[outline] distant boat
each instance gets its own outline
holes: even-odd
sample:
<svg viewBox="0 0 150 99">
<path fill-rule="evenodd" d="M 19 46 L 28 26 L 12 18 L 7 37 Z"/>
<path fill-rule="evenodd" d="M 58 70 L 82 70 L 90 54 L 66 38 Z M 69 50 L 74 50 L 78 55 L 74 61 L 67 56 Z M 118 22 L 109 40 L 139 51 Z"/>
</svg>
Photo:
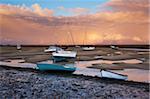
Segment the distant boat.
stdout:
<svg viewBox="0 0 150 99">
<path fill-rule="evenodd" d="M 44 50 L 44 52 L 52 52 L 64 50 L 62 48 L 53 46 L 48 47 L 50 48 Z"/>
<path fill-rule="evenodd" d="M 100 71 L 101 73 L 101 77 L 110 78 L 123 80 L 127 80 L 127 75 L 124 75 L 116 73 L 111 71 L 106 70 L 102 70 Z"/>
<path fill-rule="evenodd" d="M 95 50 L 95 47 L 83 47 L 81 48 L 85 51 L 90 51 Z"/>
<path fill-rule="evenodd" d="M 41 71 L 62 71 L 73 72 L 77 69 L 76 68 L 74 64 L 57 64 L 53 63 L 55 64 L 43 63 L 37 63 L 37 68 L 35 68 Z"/>
<path fill-rule="evenodd" d="M 112 45 L 109 47 L 116 50 L 120 47 L 118 47 Z"/>
<path fill-rule="evenodd" d="M 76 58 L 77 52 L 73 51 L 56 51 L 58 52 L 53 52 L 52 54 L 54 62 L 65 61 L 68 59 L 68 60 L 75 59 Z"/>
<path fill-rule="evenodd" d="M 21 50 L 21 45 L 17 45 L 17 50 Z"/>
</svg>

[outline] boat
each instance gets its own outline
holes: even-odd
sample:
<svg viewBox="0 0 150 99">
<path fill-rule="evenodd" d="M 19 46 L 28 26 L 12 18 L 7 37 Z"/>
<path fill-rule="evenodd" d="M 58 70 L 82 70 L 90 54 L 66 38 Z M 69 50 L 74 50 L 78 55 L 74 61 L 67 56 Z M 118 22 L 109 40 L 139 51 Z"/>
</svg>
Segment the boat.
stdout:
<svg viewBox="0 0 150 99">
<path fill-rule="evenodd" d="M 42 71 L 62 71 L 73 72 L 77 69 L 76 68 L 74 64 L 58 64 L 54 63 L 50 64 L 51 63 L 37 63 L 37 68 L 35 69 Z"/>
<path fill-rule="evenodd" d="M 54 62 L 57 62 L 71 60 L 75 60 L 76 58 L 77 52 L 73 51 L 56 51 L 58 52 L 53 52 L 52 54 Z"/>
<path fill-rule="evenodd" d="M 95 50 L 95 47 L 83 47 L 81 48 L 85 51 L 90 51 Z"/>
<path fill-rule="evenodd" d="M 103 78 L 110 78 L 123 80 L 127 80 L 128 76 L 127 78 L 127 75 L 125 75 L 117 73 L 111 71 L 105 70 L 100 70 L 101 76 Z"/>
<path fill-rule="evenodd" d="M 18 45 L 17 43 L 17 50 L 21 50 L 21 45 Z"/>
<path fill-rule="evenodd" d="M 87 40 L 88 42 L 87 33 L 88 29 L 87 31 L 88 27 L 87 28 L 85 24 L 85 29 L 84 34 L 83 43 L 84 47 L 82 47 L 82 50 L 85 51 L 91 51 L 95 50 L 95 47 L 94 46 L 90 46 L 88 45 L 87 47 Z M 89 21 L 90 23 L 90 20 L 86 20 Z"/>
<path fill-rule="evenodd" d="M 111 45 L 110 48 L 116 50 L 118 50 L 119 47 Z"/>
<path fill-rule="evenodd" d="M 44 50 L 44 52 L 52 52 L 64 50 L 62 48 L 53 46 L 48 47 L 50 48 Z"/>
<path fill-rule="evenodd" d="M 51 54 L 55 57 L 68 57 L 72 58 L 76 57 L 77 53 L 78 52 L 72 51 L 56 51 L 58 52 L 54 52 Z"/>
</svg>

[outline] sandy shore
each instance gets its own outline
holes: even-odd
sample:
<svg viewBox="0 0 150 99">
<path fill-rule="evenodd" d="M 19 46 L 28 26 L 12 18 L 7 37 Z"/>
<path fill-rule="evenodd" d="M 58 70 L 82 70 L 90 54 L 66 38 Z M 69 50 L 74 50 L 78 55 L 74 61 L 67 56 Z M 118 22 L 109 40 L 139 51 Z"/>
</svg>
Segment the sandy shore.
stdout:
<svg viewBox="0 0 150 99">
<path fill-rule="evenodd" d="M 29 99 L 48 98 L 53 99 L 51 98 L 62 99 L 107 99 L 136 99 L 148 99 L 149 97 L 149 84 L 145 83 L 139 83 L 135 82 L 123 81 L 108 79 L 104 79 L 88 77 L 78 76 L 73 75 L 63 74 L 44 72 L 40 72 L 32 70 L 18 69 L 0 67 L 0 98 L 3 99 L 7 98 L 6 99 L 10 98 L 10 99 L 14 98 L 19 99 L 25 99 L 23 98 Z"/>
</svg>

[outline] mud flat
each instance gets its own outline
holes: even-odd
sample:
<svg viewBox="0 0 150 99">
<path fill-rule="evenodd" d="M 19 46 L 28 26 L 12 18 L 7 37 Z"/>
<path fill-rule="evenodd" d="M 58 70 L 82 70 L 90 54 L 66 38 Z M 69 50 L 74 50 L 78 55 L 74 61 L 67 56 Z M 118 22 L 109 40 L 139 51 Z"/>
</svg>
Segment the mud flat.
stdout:
<svg viewBox="0 0 150 99">
<path fill-rule="evenodd" d="M 51 98 L 61 99 L 59 98 L 66 99 L 73 99 L 77 98 L 92 99 L 120 99 L 131 99 L 135 98 L 142 99 L 148 99 L 149 97 L 149 84 L 147 83 L 141 83 L 125 81 L 108 79 L 102 79 L 94 77 L 75 76 L 75 75 L 62 74 L 46 72 L 41 72 L 32 70 L 18 69 L 8 68 L 0 66 L 0 98 L 3 99 L 7 98 L 6 99 L 10 98 L 10 99 L 14 98 L 19 99 L 24 99 L 24 98 L 28 99 Z"/>
</svg>

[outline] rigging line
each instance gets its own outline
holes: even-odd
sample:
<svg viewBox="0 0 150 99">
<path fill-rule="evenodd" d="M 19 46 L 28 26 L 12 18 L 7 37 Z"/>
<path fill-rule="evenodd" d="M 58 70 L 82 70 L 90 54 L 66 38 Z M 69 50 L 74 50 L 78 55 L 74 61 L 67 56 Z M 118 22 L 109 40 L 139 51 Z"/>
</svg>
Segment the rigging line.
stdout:
<svg viewBox="0 0 150 99">
<path fill-rule="evenodd" d="M 75 44 L 74 39 L 72 34 L 71 31 L 69 24 L 69 21 L 68 23 L 68 28 L 69 32 L 68 33 L 70 34 L 72 43 L 73 43 L 74 46 Z"/>
<path fill-rule="evenodd" d="M 87 30 L 85 22 L 86 23 L 88 22 L 86 21 L 85 20 L 84 26 L 84 36 L 83 41 L 83 45 L 86 45 L 87 43 Z"/>
<path fill-rule="evenodd" d="M 57 27 L 55 23 L 54 24 L 54 36 L 56 37 L 56 41 L 55 45 L 57 46 L 59 43 L 57 39 L 59 39 L 57 37 L 57 33 L 55 33 L 55 31 Z"/>
<path fill-rule="evenodd" d="M 83 41 L 83 45 L 86 45 L 86 31 L 87 33 L 86 28 L 86 24 L 85 26 L 86 21 L 84 24 L 84 36 Z"/>
<path fill-rule="evenodd" d="M 64 24 L 65 26 L 64 27 L 65 31 L 64 29 L 66 36 L 65 36 L 66 38 L 65 43 L 66 41 L 66 45 L 70 43 L 68 42 L 70 42 L 68 38 L 69 38 L 68 32 L 66 31 L 68 27 L 67 24 L 67 20 L 65 19 Z"/>
<path fill-rule="evenodd" d="M 68 35 L 66 29 L 67 31 L 67 26 L 65 20 L 63 24 L 64 26 L 62 30 L 63 30 L 63 35 L 65 36 L 64 39 L 64 44 L 66 45 L 70 44 L 69 43 Z"/>
<path fill-rule="evenodd" d="M 87 29 L 85 32 L 85 46 L 87 43 Z"/>
</svg>

